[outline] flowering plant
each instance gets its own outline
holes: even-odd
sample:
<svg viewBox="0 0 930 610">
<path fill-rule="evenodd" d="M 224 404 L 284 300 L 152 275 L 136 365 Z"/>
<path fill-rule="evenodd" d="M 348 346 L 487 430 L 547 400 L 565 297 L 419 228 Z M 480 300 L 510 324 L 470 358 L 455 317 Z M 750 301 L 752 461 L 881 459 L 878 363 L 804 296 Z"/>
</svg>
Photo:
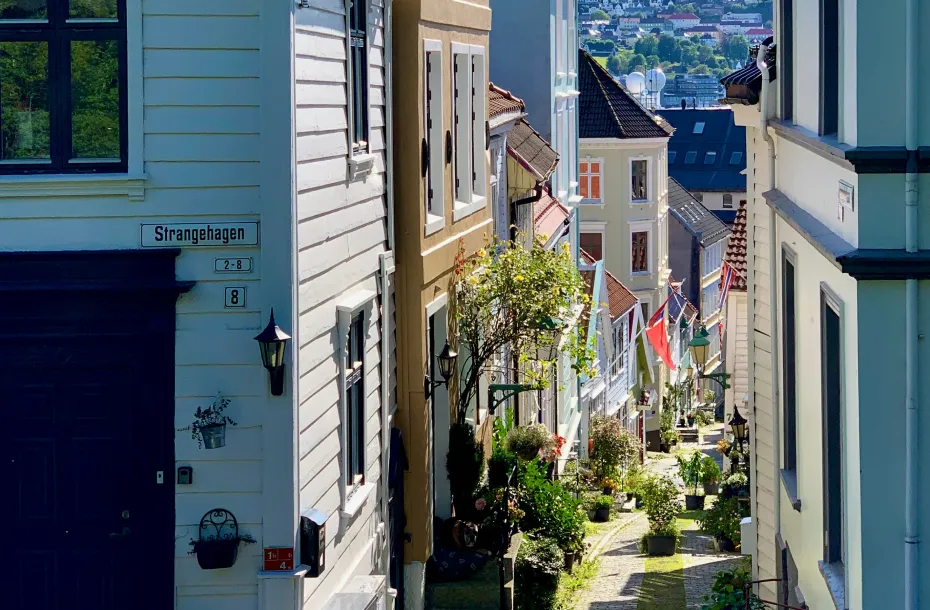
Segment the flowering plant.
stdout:
<svg viewBox="0 0 930 610">
<path fill-rule="evenodd" d="M 540 457 L 548 462 L 554 462 L 557 458 L 562 456 L 562 447 L 566 444 L 566 439 L 558 434 L 554 434 L 552 437 L 552 444 L 548 446 L 548 448 L 540 450 Z"/>
</svg>

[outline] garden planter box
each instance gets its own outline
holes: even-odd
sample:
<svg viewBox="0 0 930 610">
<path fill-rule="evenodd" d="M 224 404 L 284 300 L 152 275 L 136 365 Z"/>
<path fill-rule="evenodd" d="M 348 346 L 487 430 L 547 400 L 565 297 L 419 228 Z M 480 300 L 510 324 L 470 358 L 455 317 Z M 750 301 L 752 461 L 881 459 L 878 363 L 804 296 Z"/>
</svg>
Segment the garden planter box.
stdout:
<svg viewBox="0 0 930 610">
<path fill-rule="evenodd" d="M 685 495 L 685 506 L 686 510 L 703 510 L 706 496 L 702 495 Z"/>
<path fill-rule="evenodd" d="M 594 521 L 601 522 L 605 522 L 609 521 L 609 516 L 610 508 L 599 508 L 594 510 Z"/>
<path fill-rule="evenodd" d="M 735 544 L 733 541 L 726 538 L 715 538 L 715 544 L 719 552 L 731 552 L 735 551 Z"/>
<path fill-rule="evenodd" d="M 648 554 L 651 556 L 669 556 L 674 555 L 676 548 L 676 538 L 673 536 L 651 536 L 647 538 L 647 544 Z"/>
<path fill-rule="evenodd" d="M 571 551 L 564 551 L 564 570 L 570 573 L 572 572 L 578 556 L 575 552 Z"/>
<path fill-rule="evenodd" d="M 239 540 L 234 538 L 233 540 L 213 540 L 205 542 L 201 542 L 196 551 L 197 560 L 200 567 L 205 570 L 222 569 L 232 567 L 236 562 L 238 556 Z"/>
<path fill-rule="evenodd" d="M 670 446 L 667 444 L 660 444 L 660 451 L 664 453 L 670 453 Z"/>
</svg>

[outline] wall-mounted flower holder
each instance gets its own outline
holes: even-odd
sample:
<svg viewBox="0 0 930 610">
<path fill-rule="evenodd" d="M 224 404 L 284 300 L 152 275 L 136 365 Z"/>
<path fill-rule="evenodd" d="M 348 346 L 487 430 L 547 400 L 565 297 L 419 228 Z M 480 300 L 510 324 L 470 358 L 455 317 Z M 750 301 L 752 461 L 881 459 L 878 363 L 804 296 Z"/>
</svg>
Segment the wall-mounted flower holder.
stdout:
<svg viewBox="0 0 930 610">
<path fill-rule="evenodd" d="M 198 407 L 195 413 L 195 420 L 190 427 L 192 438 L 197 441 L 200 448 L 213 449 L 225 447 L 227 425 L 234 426 L 238 424 L 223 413 L 230 403 L 229 399 L 218 395 L 211 406 L 205 409 Z"/>
<path fill-rule="evenodd" d="M 240 543 L 251 544 L 256 542 L 250 535 L 239 533 L 238 523 L 233 513 L 225 509 L 216 508 L 209 511 L 202 517 L 199 528 L 199 539 L 189 541 L 192 549 L 189 553 L 197 556 L 199 566 L 204 570 L 221 569 L 232 567 L 236 563 Z"/>
</svg>

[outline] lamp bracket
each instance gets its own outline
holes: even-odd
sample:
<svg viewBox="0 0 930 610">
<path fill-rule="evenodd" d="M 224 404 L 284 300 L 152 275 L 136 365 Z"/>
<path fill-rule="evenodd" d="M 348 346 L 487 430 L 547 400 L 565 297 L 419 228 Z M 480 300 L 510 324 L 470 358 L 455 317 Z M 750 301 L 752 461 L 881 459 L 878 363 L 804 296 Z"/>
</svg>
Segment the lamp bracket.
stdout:
<svg viewBox="0 0 930 610">
<path fill-rule="evenodd" d="M 516 396 L 524 392 L 538 389 L 538 385 L 522 384 L 490 384 L 488 387 L 488 405 L 489 411 L 492 415 L 499 405 Z M 497 399 L 495 395 L 499 392 L 503 392 L 503 395 Z"/>
</svg>

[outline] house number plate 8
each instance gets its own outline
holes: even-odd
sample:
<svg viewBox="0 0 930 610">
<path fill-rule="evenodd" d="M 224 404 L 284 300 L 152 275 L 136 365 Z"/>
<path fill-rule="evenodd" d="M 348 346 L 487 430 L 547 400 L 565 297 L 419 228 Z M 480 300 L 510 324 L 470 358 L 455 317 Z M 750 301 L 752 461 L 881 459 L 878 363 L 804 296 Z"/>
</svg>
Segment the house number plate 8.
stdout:
<svg viewBox="0 0 930 610">
<path fill-rule="evenodd" d="M 215 258 L 215 273 L 252 273 L 252 258 Z"/>
<path fill-rule="evenodd" d="M 225 297 L 224 308 L 246 308 L 246 287 L 225 287 Z"/>
</svg>

